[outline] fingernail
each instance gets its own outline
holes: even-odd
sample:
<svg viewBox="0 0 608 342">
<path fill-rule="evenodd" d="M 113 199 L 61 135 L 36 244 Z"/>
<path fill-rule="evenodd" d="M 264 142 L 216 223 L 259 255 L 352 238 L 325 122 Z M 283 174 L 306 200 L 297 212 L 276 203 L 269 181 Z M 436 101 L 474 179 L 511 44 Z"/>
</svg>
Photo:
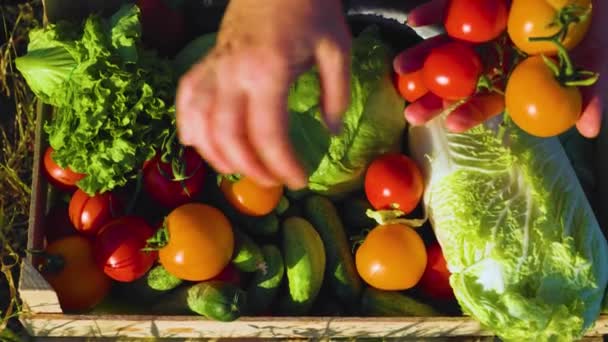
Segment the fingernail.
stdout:
<svg viewBox="0 0 608 342">
<path fill-rule="evenodd" d="M 343 124 L 342 120 L 338 119 L 331 119 L 337 117 L 342 117 L 339 115 L 330 115 L 332 116 L 328 116 L 327 124 L 330 131 L 333 135 L 338 135 L 342 133 L 343 125 Z"/>
</svg>

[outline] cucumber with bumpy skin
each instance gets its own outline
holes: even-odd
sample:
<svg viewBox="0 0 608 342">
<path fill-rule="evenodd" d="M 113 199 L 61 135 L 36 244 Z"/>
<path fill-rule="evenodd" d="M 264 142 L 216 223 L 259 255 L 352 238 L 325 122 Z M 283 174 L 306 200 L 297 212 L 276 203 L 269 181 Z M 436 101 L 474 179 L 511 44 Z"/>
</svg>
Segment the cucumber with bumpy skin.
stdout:
<svg viewBox="0 0 608 342">
<path fill-rule="evenodd" d="M 420 302 L 408 296 L 396 291 L 387 291 L 379 290 L 368 286 L 364 291 L 361 300 L 361 308 L 362 314 L 366 316 L 389 317 L 404 317 L 409 316 L 424 317 L 441 316 L 433 307 Z"/>
<path fill-rule="evenodd" d="M 247 297 L 246 292 L 232 284 L 222 281 L 210 280 L 187 286 L 183 286 L 163 297 L 162 301 L 158 301 L 153 308 L 152 313 L 170 315 L 184 315 L 195 313 L 214 320 L 225 322 L 233 321 L 242 316 L 247 304 Z"/>
<path fill-rule="evenodd" d="M 231 262 L 238 270 L 245 272 L 254 272 L 265 267 L 263 254 L 260 248 L 253 240 L 253 239 L 239 229 L 235 227 L 233 228 L 235 239 L 235 248 L 234 255 Z"/>
<path fill-rule="evenodd" d="M 142 277 L 133 282 L 123 283 L 119 283 L 116 285 L 119 296 L 129 302 L 135 303 L 148 304 L 170 291 L 181 285 L 183 281 L 169 273 L 162 265 L 156 265 Z"/>
<path fill-rule="evenodd" d="M 266 245 L 261 248 L 266 268 L 257 271 L 253 278 L 247 291 L 248 297 L 248 312 L 255 315 L 267 310 L 277 296 L 285 274 L 285 269 L 283 261 L 283 257 L 279 248 L 273 245 Z"/>
<path fill-rule="evenodd" d="M 292 315 L 305 315 L 310 311 L 311 307 L 319 293 L 323 282 L 326 264 L 326 255 L 322 240 L 315 228 L 306 220 L 300 217 L 290 217 L 285 220 L 283 224 L 283 248 L 284 258 L 288 283 L 288 290 L 286 296 L 282 298 L 280 306 L 282 312 Z"/>
<path fill-rule="evenodd" d="M 322 196 L 315 195 L 308 198 L 305 202 L 305 208 L 306 216 L 321 237 L 325 248 L 327 260 L 325 279 L 329 284 L 335 295 L 345 304 L 350 305 L 359 301 L 363 286 L 361 279 L 358 275 L 348 239 L 343 225 L 336 208 L 330 200 Z"/>
</svg>

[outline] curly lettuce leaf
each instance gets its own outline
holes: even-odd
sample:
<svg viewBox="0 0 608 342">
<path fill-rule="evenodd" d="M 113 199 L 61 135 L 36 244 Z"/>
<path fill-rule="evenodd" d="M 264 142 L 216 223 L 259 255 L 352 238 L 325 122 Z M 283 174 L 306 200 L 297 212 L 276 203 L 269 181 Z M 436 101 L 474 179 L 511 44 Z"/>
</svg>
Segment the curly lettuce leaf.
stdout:
<svg viewBox="0 0 608 342">
<path fill-rule="evenodd" d="M 598 317 L 608 281 L 608 246 L 584 192 L 558 139 L 541 139 L 530 136 L 508 122 L 501 129 L 487 123 L 462 134 L 449 133 L 441 117 L 426 125 L 410 128 L 410 144 L 414 157 L 424 169 L 426 184 L 424 199 L 425 207 L 451 272 L 450 283 L 463 310 L 506 341 L 571 341 L 580 338 Z"/>
<path fill-rule="evenodd" d="M 173 99 L 175 86 L 174 77 L 169 62 L 158 58 L 155 54 L 140 48 L 141 26 L 139 22 L 139 7 L 132 5 L 125 5 L 108 20 L 96 15 L 89 16 L 79 29 L 72 28 L 74 33 L 68 36 L 59 31 L 61 26 L 50 26 L 33 34 L 24 61 L 36 56 L 38 63 L 22 63 L 21 73 L 31 74 L 30 86 L 36 90 L 36 82 L 42 84 L 36 94 L 42 98 L 51 98 L 48 102 L 56 106 L 55 114 L 45 126 L 50 144 L 55 150 L 54 159 L 61 167 L 70 166 L 73 170 L 88 175 L 77 184 L 81 189 L 90 194 L 105 192 L 124 185 L 135 176 L 141 165 L 155 154 L 155 150 L 169 137 L 175 118 Z M 44 73 L 45 63 L 52 60 L 46 50 L 61 48 L 66 64 L 69 56 L 71 62 L 63 68 L 47 64 L 48 73 Z M 44 78 L 53 73 L 57 74 L 52 82 L 47 82 Z M 37 70 L 41 76 L 36 75 Z"/>
</svg>

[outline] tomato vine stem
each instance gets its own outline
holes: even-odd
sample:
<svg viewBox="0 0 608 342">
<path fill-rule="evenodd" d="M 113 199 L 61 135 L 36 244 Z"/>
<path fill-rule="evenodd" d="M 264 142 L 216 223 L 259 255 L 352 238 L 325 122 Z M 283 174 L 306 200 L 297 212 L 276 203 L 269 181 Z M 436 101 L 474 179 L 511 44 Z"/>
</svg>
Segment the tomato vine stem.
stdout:
<svg viewBox="0 0 608 342">
<path fill-rule="evenodd" d="M 560 25 L 559 30 L 553 35 L 545 37 L 531 37 L 527 39 L 531 42 L 551 42 L 556 46 L 559 65 L 558 67 L 549 57 L 542 55 L 544 61 L 554 74 L 561 85 L 574 87 L 577 86 L 589 86 L 594 84 L 599 79 L 599 75 L 593 72 L 576 68 L 566 48 L 562 42 L 566 37 L 571 24 L 579 23 L 587 19 L 591 12 L 591 6 L 585 8 L 577 5 L 567 5 L 558 12 L 554 21 L 549 26 Z"/>
</svg>

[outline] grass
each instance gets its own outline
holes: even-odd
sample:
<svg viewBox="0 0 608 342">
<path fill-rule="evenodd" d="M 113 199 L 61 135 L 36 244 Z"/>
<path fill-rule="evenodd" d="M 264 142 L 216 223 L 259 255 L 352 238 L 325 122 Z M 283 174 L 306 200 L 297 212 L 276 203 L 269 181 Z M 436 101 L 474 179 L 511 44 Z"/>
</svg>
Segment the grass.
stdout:
<svg viewBox="0 0 608 342">
<path fill-rule="evenodd" d="M 14 66 L 14 59 L 26 51 L 28 31 L 41 24 L 42 9 L 40 0 L 28 0 L 8 1 L 0 0 L 0 210 L 0 243 L 3 247 L 0 251 L 0 340 L 18 340 L 17 334 L 21 331 L 16 318 L 20 311 L 20 305 L 16 288 L 19 276 L 18 266 L 26 248 L 28 213 L 29 208 L 32 161 L 35 121 L 35 98 Z"/>
</svg>

